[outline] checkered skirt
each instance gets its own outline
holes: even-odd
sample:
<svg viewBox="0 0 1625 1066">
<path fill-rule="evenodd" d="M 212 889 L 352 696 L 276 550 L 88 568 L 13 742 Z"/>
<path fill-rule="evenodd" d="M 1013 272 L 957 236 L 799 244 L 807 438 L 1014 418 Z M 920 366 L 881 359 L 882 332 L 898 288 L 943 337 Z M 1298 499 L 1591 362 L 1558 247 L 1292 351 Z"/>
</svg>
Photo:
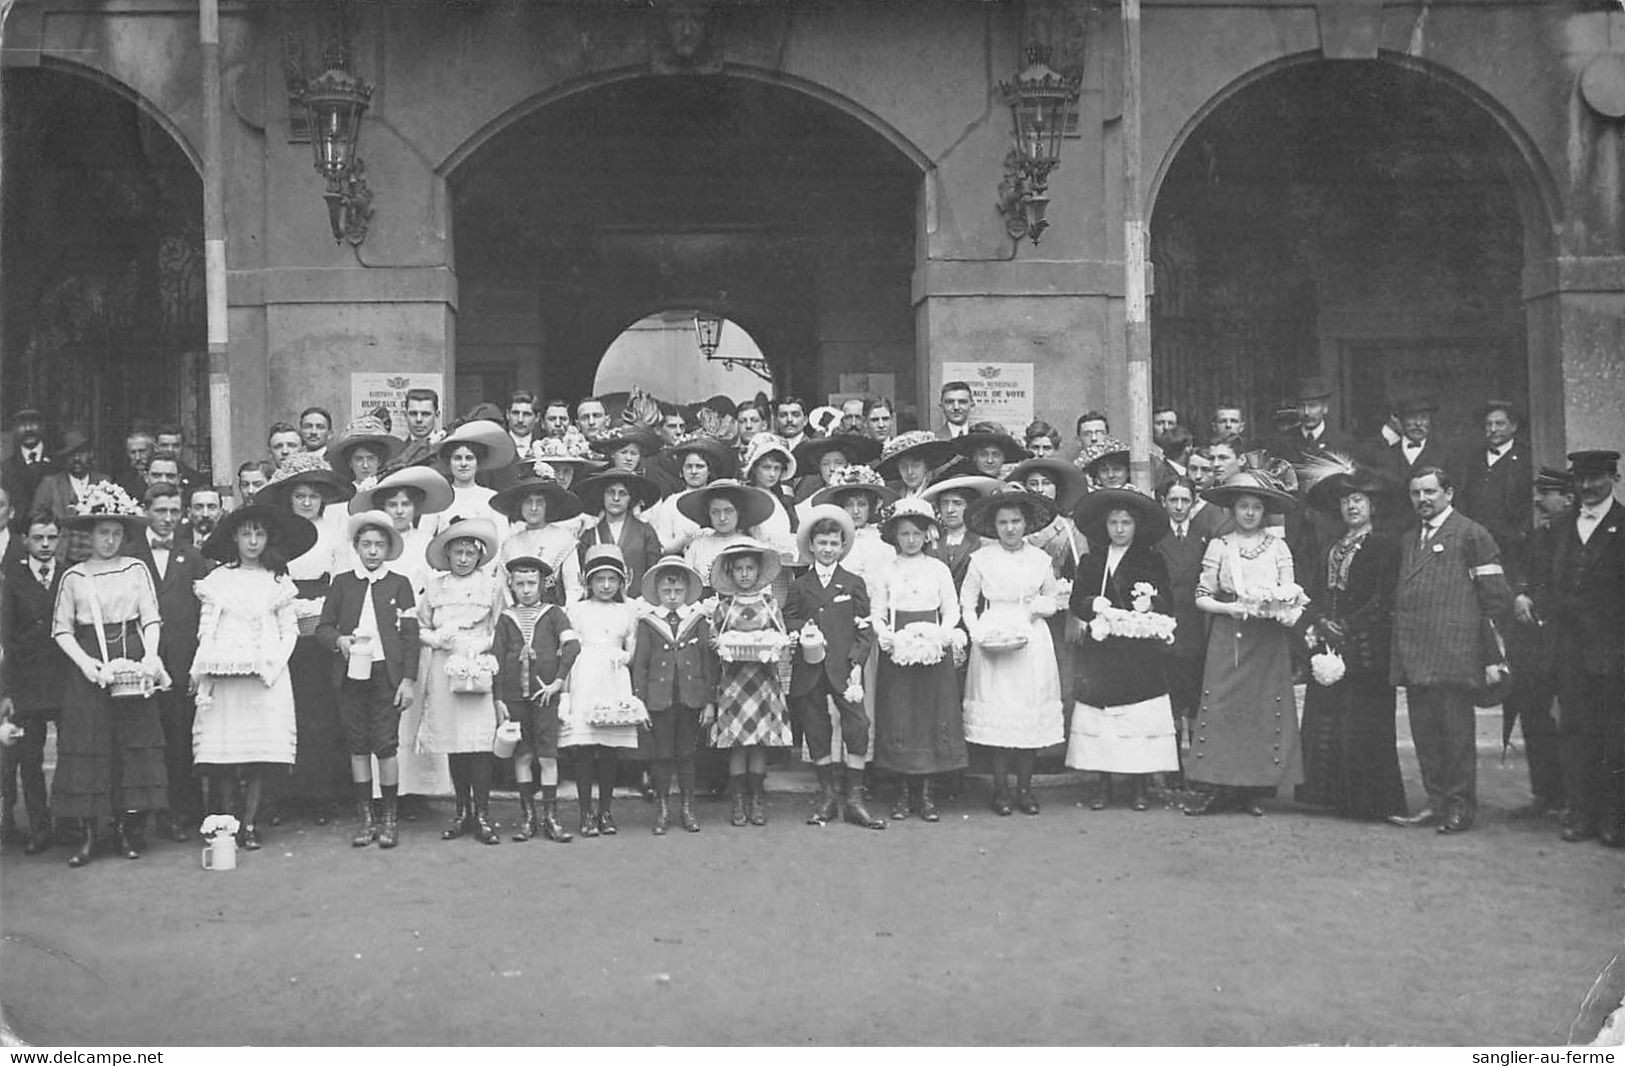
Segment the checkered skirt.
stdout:
<svg viewBox="0 0 1625 1066">
<path fill-rule="evenodd" d="M 785 700 L 776 664 L 741 663 L 722 663 L 717 702 L 717 717 L 711 731 L 711 744 L 718 749 L 745 746 L 789 747 L 792 739 Z"/>
</svg>

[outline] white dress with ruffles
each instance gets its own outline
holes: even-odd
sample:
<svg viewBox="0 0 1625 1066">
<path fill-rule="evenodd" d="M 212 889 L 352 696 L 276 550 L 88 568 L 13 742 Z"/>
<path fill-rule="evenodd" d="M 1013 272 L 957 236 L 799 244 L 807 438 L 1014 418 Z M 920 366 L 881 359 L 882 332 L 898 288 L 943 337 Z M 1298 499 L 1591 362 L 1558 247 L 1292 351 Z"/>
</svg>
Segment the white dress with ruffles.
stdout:
<svg viewBox="0 0 1625 1066">
<path fill-rule="evenodd" d="M 1061 607 L 1056 601 L 1057 586 L 1049 556 L 1043 551 L 1024 542 L 1013 552 L 994 542 L 972 553 L 960 593 L 961 605 L 972 639 L 964 697 L 964 732 L 966 741 L 993 747 L 1035 749 L 1060 743 L 1064 738 L 1062 703 L 1053 642 L 1046 619 Z M 982 649 L 980 639 L 987 628 L 1023 631 L 1028 642 L 1019 649 L 989 652 Z"/>
<path fill-rule="evenodd" d="M 208 765 L 233 765 L 249 763 L 293 764 L 296 755 L 297 733 L 292 684 L 287 667 L 298 635 L 294 607 L 296 590 L 291 577 L 225 565 L 194 585 L 201 606 L 198 649 L 191 673 L 200 681 L 192 737 L 194 763 Z"/>
</svg>

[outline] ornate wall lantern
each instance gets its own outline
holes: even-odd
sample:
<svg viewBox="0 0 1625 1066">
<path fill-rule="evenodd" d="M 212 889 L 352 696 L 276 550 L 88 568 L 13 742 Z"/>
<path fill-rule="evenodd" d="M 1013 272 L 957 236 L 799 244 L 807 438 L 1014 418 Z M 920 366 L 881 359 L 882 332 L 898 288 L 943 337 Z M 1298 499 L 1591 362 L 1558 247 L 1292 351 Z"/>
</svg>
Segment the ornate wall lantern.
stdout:
<svg viewBox="0 0 1625 1066">
<path fill-rule="evenodd" d="M 357 152 L 363 114 L 367 109 L 374 88 L 351 72 L 348 34 L 343 30 L 324 53 L 325 72 L 307 82 L 301 97 L 308 115 L 316 170 L 327 180 L 325 194 L 334 241 L 358 246 L 365 240 L 372 212 L 372 195 L 365 179 L 365 167 Z"/>
<path fill-rule="evenodd" d="M 695 311 L 693 319 L 693 323 L 697 344 L 704 358 L 710 361 L 714 357 L 719 347 L 724 317 L 705 311 Z"/>
<path fill-rule="evenodd" d="M 1080 78 L 1061 75 L 1048 66 L 1050 47 L 1032 43 L 1025 49 L 1027 65 L 1012 82 L 1000 82 L 1000 91 L 1013 116 L 1015 146 L 1005 159 L 1006 175 L 999 188 L 999 209 L 1005 220 L 1007 233 L 1018 243 L 1024 236 L 1036 244 L 1049 223 L 1045 217 L 1048 205 L 1047 184 L 1049 173 L 1058 165 L 1065 122 L 1074 101 L 1078 98 Z"/>
</svg>

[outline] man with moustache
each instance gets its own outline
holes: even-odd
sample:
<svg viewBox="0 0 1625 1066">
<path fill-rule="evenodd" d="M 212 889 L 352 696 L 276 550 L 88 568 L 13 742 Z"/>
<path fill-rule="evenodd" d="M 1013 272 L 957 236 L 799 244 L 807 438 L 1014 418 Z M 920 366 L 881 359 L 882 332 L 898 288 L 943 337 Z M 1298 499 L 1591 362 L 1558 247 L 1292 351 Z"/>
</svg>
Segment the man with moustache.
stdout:
<svg viewBox="0 0 1625 1066">
<path fill-rule="evenodd" d="M 331 414 L 326 409 L 316 406 L 310 406 L 301 411 L 298 430 L 304 452 L 313 452 L 325 457 L 332 435 L 333 420 Z"/>
<path fill-rule="evenodd" d="M 1448 445 L 1433 433 L 1433 418 L 1438 409 L 1437 400 L 1431 396 L 1412 394 L 1394 404 L 1393 414 L 1400 427 L 1399 439 L 1391 443 L 1380 437 L 1367 449 L 1367 460 L 1374 469 L 1385 475 L 1395 484 L 1407 484 L 1415 470 L 1425 466 L 1447 468 L 1455 460 Z M 1385 532 L 1398 533 L 1415 528 L 1417 520 L 1413 510 L 1396 508 L 1392 514 L 1379 515 L 1378 522 Z"/>
<path fill-rule="evenodd" d="M 217 525 L 224 511 L 222 497 L 219 491 L 212 486 L 202 486 L 191 490 L 187 498 L 186 525 L 190 530 L 193 546 L 200 549 Z"/>
<path fill-rule="evenodd" d="M 59 469 L 43 478 L 40 482 L 33 501 L 33 510 L 50 514 L 59 521 L 75 513 L 77 503 L 93 483 L 106 479 L 106 475 L 93 469 L 93 442 L 82 430 L 71 428 L 64 432 L 62 445 L 55 454 Z"/>
</svg>

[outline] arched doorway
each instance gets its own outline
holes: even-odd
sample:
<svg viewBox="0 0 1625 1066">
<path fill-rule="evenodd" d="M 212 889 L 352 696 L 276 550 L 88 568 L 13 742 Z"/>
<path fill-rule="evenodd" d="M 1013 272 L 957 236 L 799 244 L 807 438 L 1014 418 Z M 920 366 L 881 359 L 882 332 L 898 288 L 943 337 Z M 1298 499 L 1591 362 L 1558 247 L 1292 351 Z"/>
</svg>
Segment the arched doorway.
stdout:
<svg viewBox="0 0 1625 1066">
<path fill-rule="evenodd" d="M 910 285 L 916 254 L 914 227 L 922 171 L 909 157 L 863 122 L 799 90 L 759 80 L 730 76 L 634 77 L 567 95 L 508 123 L 456 164 L 449 175 L 459 294 L 455 366 L 463 395 L 515 386 L 574 400 L 591 392 L 600 357 L 626 325 L 663 308 L 700 307 L 725 316 L 747 330 L 770 362 L 772 385 L 736 372 L 738 396 L 789 390 L 814 403 L 841 389 L 842 373 L 894 373 L 898 396 L 914 396 L 916 359 Z"/>
<path fill-rule="evenodd" d="M 85 428 L 96 443 L 99 468 L 112 472 L 122 465 L 124 436 L 132 426 L 178 425 L 185 432 L 188 464 L 205 471 L 209 461 L 208 371 L 202 228 L 202 184 L 194 165 L 171 134 L 133 100 L 88 75 L 44 67 L 4 69 L 0 85 L 3 125 L 3 214 L 0 218 L 0 324 L 4 354 L 0 383 L 7 410 L 30 404 L 46 412 L 54 431 L 68 424 Z"/>
<path fill-rule="evenodd" d="M 1216 402 L 1231 401 L 1244 407 L 1251 437 L 1270 434 L 1272 412 L 1301 376 L 1324 374 L 1336 387 L 1333 422 L 1362 440 L 1378 433 L 1392 400 L 1419 391 L 1440 398 L 1434 430 L 1457 441 L 1477 435 L 1475 403 L 1493 395 L 1528 406 L 1531 367 L 1521 281 L 1534 215 L 1514 151 L 1491 114 L 1453 84 L 1411 66 L 1381 61 L 1299 62 L 1256 78 L 1223 99 L 1191 130 L 1166 168 L 1152 214 L 1151 247 L 1158 283 L 1151 303 L 1155 398 L 1176 407 L 1201 440 Z"/>
<path fill-rule="evenodd" d="M 595 395 L 630 391 L 636 386 L 677 403 L 693 403 L 719 394 L 742 398 L 772 387 L 771 373 L 763 353 L 747 330 L 725 317 L 717 322 L 716 348 L 708 355 L 700 348 L 695 321 L 703 312 L 689 307 L 652 313 L 627 326 L 610 344 L 600 359 L 591 391 Z"/>
</svg>

